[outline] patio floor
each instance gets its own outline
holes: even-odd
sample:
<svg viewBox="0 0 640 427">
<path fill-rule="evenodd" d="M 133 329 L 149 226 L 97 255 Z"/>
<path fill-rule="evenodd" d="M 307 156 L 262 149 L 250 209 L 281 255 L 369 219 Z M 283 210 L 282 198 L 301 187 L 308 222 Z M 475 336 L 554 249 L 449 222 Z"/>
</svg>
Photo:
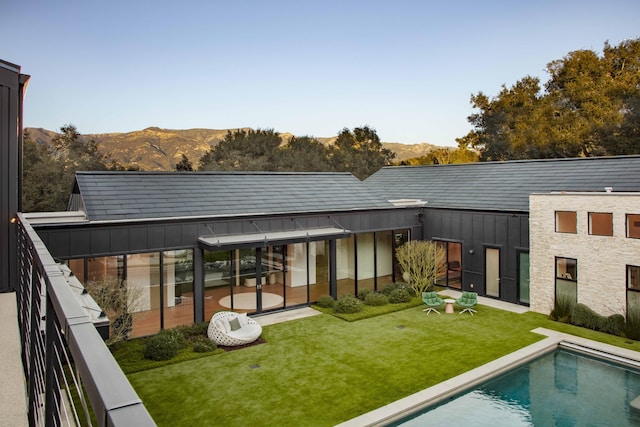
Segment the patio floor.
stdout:
<svg viewBox="0 0 640 427">
<path fill-rule="evenodd" d="M 19 332 L 17 317 L 17 310 L 15 293 L 1 293 L 0 298 L 0 359 L 1 363 L 0 368 L 0 411 L 0 424 L 19 427 L 28 425 L 26 395 L 26 386 L 22 368 Z"/>
</svg>

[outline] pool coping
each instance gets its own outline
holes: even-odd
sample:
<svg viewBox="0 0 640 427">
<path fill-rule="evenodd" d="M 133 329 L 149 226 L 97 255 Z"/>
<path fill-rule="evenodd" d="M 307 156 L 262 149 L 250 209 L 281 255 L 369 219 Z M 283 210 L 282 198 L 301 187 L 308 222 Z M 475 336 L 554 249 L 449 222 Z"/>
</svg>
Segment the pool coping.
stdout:
<svg viewBox="0 0 640 427">
<path fill-rule="evenodd" d="M 499 375 L 516 366 L 526 363 L 531 360 L 556 349 L 563 343 L 572 344 L 612 356 L 630 360 L 640 364 L 640 352 L 619 347 L 543 328 L 535 328 L 532 332 L 548 337 L 542 340 L 445 381 L 352 419 L 338 425 L 338 427 L 364 427 L 383 426 L 398 420 L 410 413 L 441 402 L 481 383 Z"/>
</svg>

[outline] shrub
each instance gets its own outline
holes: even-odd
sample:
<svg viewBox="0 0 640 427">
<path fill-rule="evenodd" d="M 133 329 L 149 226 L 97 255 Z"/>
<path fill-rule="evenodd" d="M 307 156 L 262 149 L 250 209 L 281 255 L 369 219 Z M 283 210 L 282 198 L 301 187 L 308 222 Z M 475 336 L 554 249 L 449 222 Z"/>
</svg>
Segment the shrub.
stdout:
<svg viewBox="0 0 640 427">
<path fill-rule="evenodd" d="M 177 328 L 182 334 L 186 340 L 190 341 L 196 339 L 207 336 L 207 330 L 210 322 L 198 322 L 193 324 L 189 325 L 178 326 Z"/>
<path fill-rule="evenodd" d="M 389 296 L 388 299 L 390 303 L 404 303 L 409 301 L 412 299 L 412 295 L 410 293 L 407 289 L 398 288 L 398 289 L 393 290 Z"/>
<path fill-rule="evenodd" d="M 571 314 L 571 323 L 577 326 L 581 326 L 589 329 L 598 330 L 598 327 L 601 322 L 602 316 L 592 310 L 587 306 L 583 304 L 579 303 L 575 305 Z"/>
<path fill-rule="evenodd" d="M 575 325 L 614 335 L 622 335 L 625 325 L 624 317 L 620 314 L 616 314 L 606 317 L 597 313 L 584 304 L 578 303 L 575 306 L 571 314 L 571 323 Z"/>
<path fill-rule="evenodd" d="M 625 333 L 626 337 L 635 340 L 640 340 L 640 306 L 630 305 L 627 309 L 627 316 L 625 326 Z"/>
<path fill-rule="evenodd" d="M 411 297 L 415 296 L 415 293 L 413 289 L 407 284 L 403 282 L 396 282 L 385 286 L 381 291 L 384 295 L 390 296 L 392 292 L 399 289 L 404 290 L 409 293 Z"/>
<path fill-rule="evenodd" d="M 364 303 L 365 305 L 374 306 L 381 306 L 386 305 L 389 301 L 387 296 L 382 293 L 373 293 L 371 292 L 366 295 L 364 299 Z"/>
<path fill-rule="evenodd" d="M 603 332 L 619 336 L 623 336 L 625 329 L 625 319 L 623 315 L 619 314 L 615 314 L 610 316 L 605 319 L 602 328 L 602 332 Z"/>
<path fill-rule="evenodd" d="M 336 302 L 330 295 L 323 295 L 318 298 L 318 299 L 316 303 L 319 307 L 328 308 L 332 308 L 335 306 Z"/>
<path fill-rule="evenodd" d="M 203 336 L 198 336 L 200 337 L 195 338 L 193 342 L 192 348 L 193 352 L 199 353 L 203 353 L 210 352 L 217 349 L 217 346 L 215 342 Z"/>
<path fill-rule="evenodd" d="M 357 298 L 362 301 L 366 301 L 365 300 L 368 295 L 373 293 L 374 292 L 370 289 L 362 289 L 358 291 Z"/>
<path fill-rule="evenodd" d="M 337 300 L 334 307 L 334 311 L 337 313 L 344 313 L 342 314 L 351 313 L 356 313 L 362 311 L 362 302 L 354 296 L 350 295 L 344 295 Z"/>
<path fill-rule="evenodd" d="M 168 360 L 176 356 L 181 349 L 185 347 L 186 341 L 181 331 L 177 329 L 168 329 L 161 331 L 147 340 L 144 351 L 144 357 L 148 359 L 159 361 Z"/>
</svg>

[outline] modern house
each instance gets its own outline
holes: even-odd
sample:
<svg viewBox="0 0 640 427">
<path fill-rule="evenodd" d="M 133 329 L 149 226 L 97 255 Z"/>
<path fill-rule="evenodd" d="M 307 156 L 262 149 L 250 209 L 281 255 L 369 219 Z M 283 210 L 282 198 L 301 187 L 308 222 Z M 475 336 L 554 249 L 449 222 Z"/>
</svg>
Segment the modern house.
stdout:
<svg viewBox="0 0 640 427">
<path fill-rule="evenodd" d="M 256 314 L 306 305 L 323 295 L 357 294 L 360 289 L 379 290 L 385 285 L 402 279 L 395 257 L 395 248 L 412 239 L 437 241 L 448 255 L 438 284 L 514 303 L 531 305 L 534 310 L 548 313 L 553 305 L 555 275 L 537 274 L 545 266 L 553 272 L 557 265 L 536 252 L 537 266 L 531 266 L 530 241 L 538 238 L 530 232 L 530 218 L 536 218 L 553 203 L 529 203 L 530 194 L 554 192 L 588 192 L 593 195 L 606 194 L 599 212 L 612 212 L 621 200 L 636 201 L 625 207 L 630 215 L 640 214 L 633 204 L 639 199 L 632 192 L 640 191 L 640 156 L 520 161 L 410 167 L 386 167 L 361 183 L 349 173 L 184 172 L 180 173 L 120 172 L 78 172 L 67 214 L 28 214 L 28 219 L 56 259 L 67 264 L 81 282 L 110 279 L 124 282 L 137 295 L 129 310 L 132 316 L 132 336 L 143 336 L 181 324 L 208 320 L 217 310 L 228 309 Z M 620 279 L 616 302 L 605 311 L 625 312 L 626 281 Z M 640 253 L 632 248 L 630 258 Z M 590 284 L 600 281 L 590 276 Z"/>
<path fill-rule="evenodd" d="M 377 195 L 349 173 L 209 173 L 77 172 L 69 213 L 28 214 L 27 219 L 36 230 L 54 258 L 67 264 L 81 282 L 108 280 L 125 281 L 136 297 L 130 308 L 133 323 L 132 336 L 148 335 L 177 325 L 207 320 L 218 310 L 229 309 L 256 314 L 310 304 L 323 294 L 338 296 L 357 293 L 361 289 L 380 289 L 385 285 L 399 280 L 402 274 L 395 261 L 395 249 L 408 240 L 422 238 L 421 206 L 413 201 L 391 202 Z"/>
<path fill-rule="evenodd" d="M 579 225 L 585 235 L 587 212 L 616 213 L 616 238 L 624 235 L 625 213 L 633 221 L 640 212 L 637 205 L 640 188 L 640 156 L 621 156 L 616 157 L 513 161 L 415 167 L 386 167 L 364 181 L 370 190 L 387 198 L 418 198 L 428 202 L 423 209 L 423 239 L 439 241 L 447 249 L 448 271 L 441 284 L 514 303 L 531 304 L 531 309 L 548 314 L 554 304 L 548 297 L 555 283 L 554 265 L 552 253 L 542 254 L 547 248 L 533 245 L 546 237 L 555 224 L 554 210 L 581 211 Z M 575 255 L 577 250 L 593 252 L 589 259 L 610 258 L 596 238 L 586 241 L 565 239 L 565 244 L 575 245 L 573 251 L 556 251 L 557 257 Z M 625 293 L 624 266 L 615 283 L 604 279 L 595 279 L 593 275 L 602 275 L 595 266 L 580 278 L 593 284 L 609 281 L 606 289 L 618 287 L 616 313 L 624 313 L 626 305 L 619 295 Z M 583 201 L 574 208 L 560 205 L 554 208 L 558 196 L 536 196 L 529 199 L 531 194 L 582 192 Z M 625 242 L 629 264 L 639 265 L 640 253 L 637 242 Z M 588 259 L 583 257 L 581 268 L 588 268 Z M 591 208 L 586 205 L 597 200 L 600 204 Z M 617 244 L 609 240 L 607 250 Z M 596 310 L 601 304 L 591 306 Z M 537 294 L 544 288 L 545 294 Z"/>
</svg>

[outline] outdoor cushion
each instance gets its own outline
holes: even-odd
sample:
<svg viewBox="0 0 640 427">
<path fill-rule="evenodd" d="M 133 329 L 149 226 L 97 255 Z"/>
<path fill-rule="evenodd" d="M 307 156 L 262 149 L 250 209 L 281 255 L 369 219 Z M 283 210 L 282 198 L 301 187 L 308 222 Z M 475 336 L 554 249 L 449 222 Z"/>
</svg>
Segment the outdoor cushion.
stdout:
<svg viewBox="0 0 640 427">
<path fill-rule="evenodd" d="M 241 326 L 238 317 L 236 316 L 237 317 L 230 318 L 228 322 L 229 322 L 230 328 L 231 331 L 235 331 L 241 328 Z"/>
</svg>

